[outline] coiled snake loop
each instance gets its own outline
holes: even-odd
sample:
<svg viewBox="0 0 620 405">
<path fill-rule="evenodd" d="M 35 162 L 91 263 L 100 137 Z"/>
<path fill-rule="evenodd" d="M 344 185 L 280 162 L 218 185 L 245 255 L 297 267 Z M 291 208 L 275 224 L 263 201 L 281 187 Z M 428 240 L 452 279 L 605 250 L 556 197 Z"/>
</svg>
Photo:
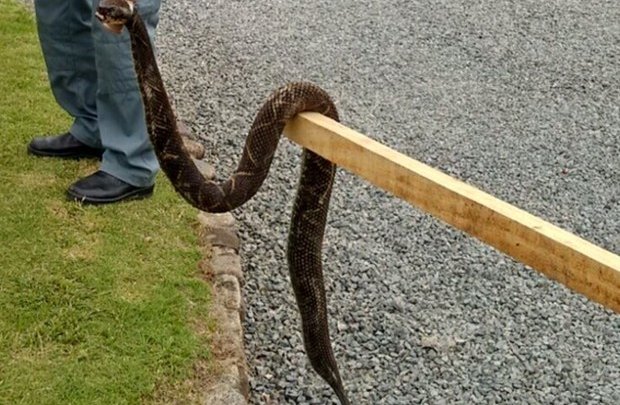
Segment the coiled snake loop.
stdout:
<svg viewBox="0 0 620 405">
<path fill-rule="evenodd" d="M 309 83 L 291 83 L 275 91 L 262 106 L 255 118 L 248 135 L 238 167 L 230 178 L 222 183 L 205 179 L 198 170 L 185 149 L 177 128 L 176 119 L 163 84 L 148 34 L 132 0 L 102 0 L 96 14 L 100 21 L 112 31 L 120 32 L 124 25 L 129 31 L 135 68 L 146 114 L 147 128 L 161 167 L 179 194 L 192 205 L 207 212 L 226 212 L 241 206 L 256 193 L 266 177 L 285 124 L 298 113 L 309 111 L 318 112 L 338 121 L 336 108 L 328 95 L 321 88 Z M 332 387 L 342 404 L 349 404 L 332 350 L 328 327 L 327 308 L 321 261 L 321 249 L 335 170 L 335 165 L 309 150 L 304 150 L 300 180 L 292 214 L 287 253 L 290 275 L 301 318 L 305 350 L 314 369 Z"/>
</svg>

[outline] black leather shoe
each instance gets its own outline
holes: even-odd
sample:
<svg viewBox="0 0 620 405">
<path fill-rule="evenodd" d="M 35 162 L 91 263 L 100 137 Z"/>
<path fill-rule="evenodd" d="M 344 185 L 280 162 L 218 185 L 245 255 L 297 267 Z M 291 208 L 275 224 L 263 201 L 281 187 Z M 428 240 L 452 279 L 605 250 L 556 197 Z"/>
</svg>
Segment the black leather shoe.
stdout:
<svg viewBox="0 0 620 405">
<path fill-rule="evenodd" d="M 88 204 L 104 204 L 136 199 L 146 198 L 151 196 L 155 186 L 143 187 L 137 187 L 129 184 L 113 176 L 102 171 L 98 171 L 93 174 L 79 180 L 68 188 L 67 193 L 68 199 Z"/>
<path fill-rule="evenodd" d="M 79 141 L 69 133 L 65 134 L 54 136 L 35 137 L 28 146 L 28 153 L 38 156 L 55 157 L 70 159 L 91 158 L 101 158 L 104 149 L 93 148 Z"/>
</svg>

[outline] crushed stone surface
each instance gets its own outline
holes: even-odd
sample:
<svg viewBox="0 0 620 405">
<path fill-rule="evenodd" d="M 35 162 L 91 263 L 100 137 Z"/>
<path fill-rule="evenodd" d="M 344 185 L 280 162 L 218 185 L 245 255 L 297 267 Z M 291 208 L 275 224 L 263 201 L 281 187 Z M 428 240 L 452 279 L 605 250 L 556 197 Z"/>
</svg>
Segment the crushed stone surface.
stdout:
<svg viewBox="0 0 620 405">
<path fill-rule="evenodd" d="M 547 220 L 617 254 L 620 248 L 620 8 L 615 0 L 563 1 L 450 0 L 232 1 L 164 0 L 157 43 L 162 72 L 179 114 L 201 138 L 220 178 L 234 171 L 252 118 L 270 92 L 289 81 L 310 80 L 326 89 L 337 102 L 343 124 Z M 330 326 L 338 364 L 352 402 L 361 404 L 470 403 L 620 403 L 620 317 L 594 303 L 342 170 L 337 175 L 326 236 L 324 258 L 330 313 Z M 253 404 L 335 404 L 330 388 L 310 369 L 303 350 L 296 306 L 288 278 L 285 255 L 289 217 L 299 169 L 300 148 L 286 140 L 281 143 L 268 179 L 252 202 L 233 212 L 239 221 L 246 285 L 245 343 L 250 372 Z"/>
</svg>

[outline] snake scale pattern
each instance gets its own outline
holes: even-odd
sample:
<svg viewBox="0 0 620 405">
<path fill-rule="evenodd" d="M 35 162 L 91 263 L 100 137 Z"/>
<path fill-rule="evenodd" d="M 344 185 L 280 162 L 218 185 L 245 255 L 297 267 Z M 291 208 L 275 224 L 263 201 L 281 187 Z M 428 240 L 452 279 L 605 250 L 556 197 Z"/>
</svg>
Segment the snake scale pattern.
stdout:
<svg viewBox="0 0 620 405">
<path fill-rule="evenodd" d="M 254 196 L 267 176 L 271 163 L 285 124 L 298 113 L 307 111 L 318 112 L 337 121 L 338 115 L 335 106 L 328 95 L 321 88 L 309 83 L 291 83 L 275 91 L 259 110 L 248 134 L 241 159 L 236 170 L 229 179 L 221 183 L 205 179 L 197 169 L 184 147 L 177 128 L 176 119 L 159 72 L 150 40 L 133 0 L 101 0 L 96 13 L 98 19 L 111 31 L 119 33 L 125 26 L 129 32 L 135 68 L 146 114 L 147 128 L 161 167 L 179 194 L 194 207 L 207 212 L 227 212 L 240 206 Z M 342 404 L 349 404 L 333 353 L 328 327 L 327 307 L 321 260 L 321 249 L 335 170 L 335 165 L 314 153 L 304 149 L 301 174 L 291 220 L 287 254 L 290 277 L 301 317 L 305 350 L 313 368 L 332 388 Z"/>
</svg>

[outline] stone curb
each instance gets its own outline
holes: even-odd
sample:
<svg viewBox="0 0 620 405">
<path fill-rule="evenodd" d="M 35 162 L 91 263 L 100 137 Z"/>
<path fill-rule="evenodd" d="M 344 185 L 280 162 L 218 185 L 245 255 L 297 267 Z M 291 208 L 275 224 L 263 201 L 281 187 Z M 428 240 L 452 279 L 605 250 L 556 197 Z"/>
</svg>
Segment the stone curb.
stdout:
<svg viewBox="0 0 620 405">
<path fill-rule="evenodd" d="M 212 283 L 211 306 L 211 316 L 216 324 L 216 329 L 212 336 L 211 345 L 214 363 L 214 373 L 204 393 L 205 405 L 247 405 L 249 396 L 249 381 L 243 340 L 244 336 L 242 324 L 245 310 L 241 289 L 245 285 L 239 253 L 240 241 L 237 235 L 237 224 L 231 213 L 215 214 L 202 211 L 198 214 L 199 230 L 199 245 L 203 248 L 204 256 L 199 265 L 202 274 Z M 215 179 L 215 170 L 211 165 L 201 159 L 204 155 L 204 146 L 188 139 L 188 131 L 180 131 L 198 169 L 208 179 Z"/>
<path fill-rule="evenodd" d="M 239 244 L 235 221 L 231 213 L 215 214 L 200 212 L 198 218 L 200 225 L 199 242 L 207 253 L 201 262 L 200 267 L 203 273 L 212 283 L 212 294 L 211 315 L 217 325 L 212 341 L 212 350 L 215 363 L 216 374 L 205 392 L 205 405 L 247 405 L 249 395 L 249 383 L 243 341 L 243 330 L 242 323 L 244 312 L 244 306 L 241 291 L 244 282 L 240 258 L 238 254 Z"/>
<path fill-rule="evenodd" d="M 204 253 L 199 266 L 203 276 L 212 283 L 211 304 L 211 318 L 215 321 L 216 329 L 212 335 L 211 344 L 214 367 L 203 395 L 205 405 L 247 405 L 249 396 L 249 383 L 244 345 L 243 320 L 245 309 L 241 290 L 244 284 L 244 280 L 239 252 L 240 243 L 237 233 L 236 221 L 230 213 L 217 214 L 200 211 L 197 217 L 199 224 L 199 244 Z M 205 154 L 203 145 L 190 139 L 190 131 L 184 123 L 178 121 L 180 135 L 195 164 L 204 177 L 208 179 L 215 179 L 215 170 L 210 164 L 202 160 Z"/>
<path fill-rule="evenodd" d="M 236 221 L 230 213 L 217 214 L 200 211 L 197 217 L 199 224 L 199 244 L 203 251 L 203 257 L 199 265 L 202 275 L 212 284 L 211 303 L 211 318 L 215 321 L 216 327 L 211 340 L 211 345 L 214 367 L 203 395 L 205 405 L 247 405 L 249 396 L 249 382 L 243 341 L 244 337 L 242 323 L 245 310 L 241 291 L 244 281 L 239 252 L 240 243 L 237 233 Z M 187 124 L 177 120 L 178 129 L 187 150 L 192 157 L 194 163 L 206 179 L 215 179 L 214 167 L 202 160 L 205 154 L 204 147 L 201 143 L 191 140 L 191 134 Z"/>
</svg>

